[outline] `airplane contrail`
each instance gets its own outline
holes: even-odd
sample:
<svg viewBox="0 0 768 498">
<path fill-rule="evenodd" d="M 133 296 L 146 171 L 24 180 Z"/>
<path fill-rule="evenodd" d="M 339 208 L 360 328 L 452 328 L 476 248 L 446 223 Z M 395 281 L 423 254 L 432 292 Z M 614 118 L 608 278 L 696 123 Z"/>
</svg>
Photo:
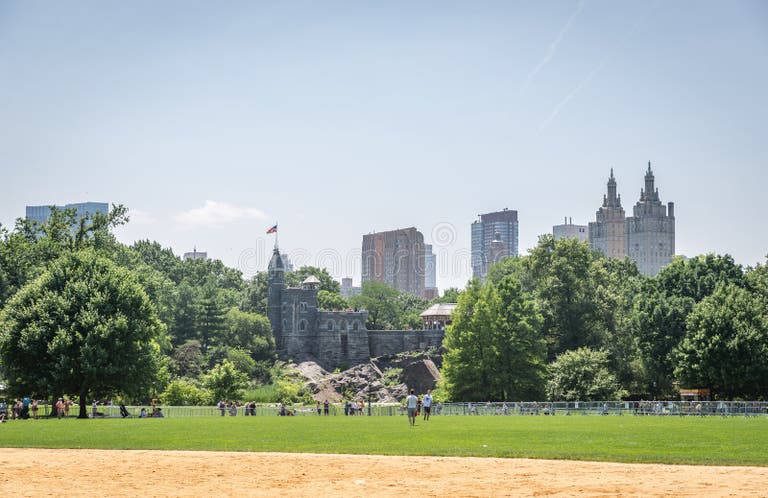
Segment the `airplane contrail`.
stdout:
<svg viewBox="0 0 768 498">
<path fill-rule="evenodd" d="M 530 85 L 534 77 L 542 70 L 555 54 L 557 47 L 569 30 L 574 21 L 583 8 L 584 6 L 584 0 L 579 0 L 576 8 L 565 24 L 560 30 L 555 38 L 549 45 L 545 55 L 527 76 L 525 81 L 520 90 L 521 93 L 525 91 Z"/>
<path fill-rule="evenodd" d="M 537 132 L 537 136 L 556 118 L 561 111 L 586 85 L 592 81 L 595 77 L 614 57 L 619 50 L 649 16 L 659 3 L 656 1 L 653 5 L 643 17 L 634 23 L 631 29 L 627 31 L 620 41 L 613 46 L 606 57 L 603 58 L 598 65 L 593 68 L 577 85 L 574 89 L 569 92 L 554 108 L 550 114 L 540 125 Z"/>
</svg>

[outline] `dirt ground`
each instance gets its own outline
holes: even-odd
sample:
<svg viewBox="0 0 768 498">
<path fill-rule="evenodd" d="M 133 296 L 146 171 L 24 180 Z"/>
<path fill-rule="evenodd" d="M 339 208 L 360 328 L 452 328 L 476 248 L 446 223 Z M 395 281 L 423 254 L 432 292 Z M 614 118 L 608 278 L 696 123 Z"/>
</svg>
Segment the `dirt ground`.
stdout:
<svg viewBox="0 0 768 498">
<path fill-rule="evenodd" d="M 0 493 L 6 496 L 104 496 L 114 497 L 161 496 L 393 496 L 411 495 L 464 497 L 481 496 L 768 496 L 768 468 L 649 465 L 517 459 L 434 457 L 403 457 L 262 453 L 164 451 L 44 450 L 0 448 Z"/>
</svg>

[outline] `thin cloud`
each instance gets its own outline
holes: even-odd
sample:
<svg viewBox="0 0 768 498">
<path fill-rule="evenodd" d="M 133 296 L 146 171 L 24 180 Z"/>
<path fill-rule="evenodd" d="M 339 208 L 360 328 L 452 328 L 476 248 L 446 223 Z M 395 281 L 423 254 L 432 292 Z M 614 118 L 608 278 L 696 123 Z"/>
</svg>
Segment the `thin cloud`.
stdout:
<svg viewBox="0 0 768 498">
<path fill-rule="evenodd" d="M 264 220 L 268 217 L 262 210 L 254 208 L 238 206 L 224 202 L 207 200 L 204 206 L 199 208 L 194 208 L 177 214 L 173 217 L 179 223 L 189 226 L 214 226 L 248 220 Z"/>
<path fill-rule="evenodd" d="M 578 93 L 597 76 L 602 69 L 611 61 L 628 40 L 646 20 L 655 9 L 659 2 L 655 2 L 643 17 L 635 22 L 629 31 L 615 44 L 604 58 L 578 83 L 576 87 L 567 94 L 554 108 L 550 114 L 540 125 L 537 132 L 537 136 L 549 126 L 549 125 Z"/>
<path fill-rule="evenodd" d="M 528 88 L 535 77 L 547 64 L 554 56 L 557 49 L 557 47 L 570 29 L 576 18 L 582 10 L 584 6 L 584 0 L 580 0 L 575 10 L 571 15 L 565 24 L 560 30 L 555 38 L 549 45 L 546 54 L 541 60 L 527 76 L 525 82 L 521 88 L 520 92 L 522 93 Z"/>
</svg>

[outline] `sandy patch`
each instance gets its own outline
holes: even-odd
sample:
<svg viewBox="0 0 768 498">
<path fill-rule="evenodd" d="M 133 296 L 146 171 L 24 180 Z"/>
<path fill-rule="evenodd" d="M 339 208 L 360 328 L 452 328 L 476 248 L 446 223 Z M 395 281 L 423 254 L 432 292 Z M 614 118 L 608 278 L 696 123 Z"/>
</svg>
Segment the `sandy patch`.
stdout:
<svg viewBox="0 0 768 498">
<path fill-rule="evenodd" d="M 522 496 L 768 496 L 768 467 L 718 467 L 604 463 L 517 459 L 432 457 L 404 457 L 263 453 L 168 451 L 45 450 L 0 448 L 0 490 L 6 496 L 56 496 L 105 496 L 114 497 L 159 496 L 385 496 Z"/>
</svg>

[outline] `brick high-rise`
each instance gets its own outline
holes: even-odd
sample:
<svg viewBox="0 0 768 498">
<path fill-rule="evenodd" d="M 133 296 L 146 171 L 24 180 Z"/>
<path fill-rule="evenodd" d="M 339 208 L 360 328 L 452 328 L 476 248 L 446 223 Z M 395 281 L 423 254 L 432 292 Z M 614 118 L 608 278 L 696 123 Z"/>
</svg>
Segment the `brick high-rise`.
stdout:
<svg viewBox="0 0 768 498">
<path fill-rule="evenodd" d="M 363 235 L 362 252 L 362 282 L 377 281 L 385 283 L 399 291 L 409 293 L 420 297 L 424 295 L 425 279 L 425 251 L 423 235 L 414 227 Z"/>
</svg>

